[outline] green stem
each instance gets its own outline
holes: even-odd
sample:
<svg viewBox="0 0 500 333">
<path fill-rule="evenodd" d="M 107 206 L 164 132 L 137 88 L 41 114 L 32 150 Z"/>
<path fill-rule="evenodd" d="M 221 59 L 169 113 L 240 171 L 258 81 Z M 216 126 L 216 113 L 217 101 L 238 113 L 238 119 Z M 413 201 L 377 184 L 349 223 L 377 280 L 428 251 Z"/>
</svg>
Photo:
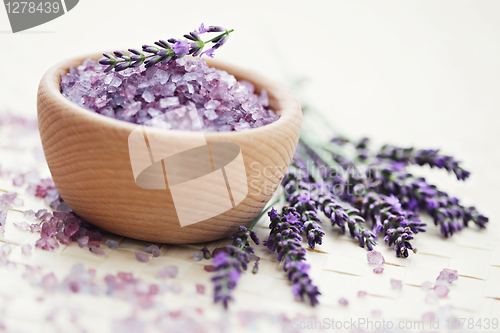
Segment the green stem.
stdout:
<svg viewBox="0 0 500 333">
<path fill-rule="evenodd" d="M 267 206 L 252 222 L 248 229 L 248 230 L 252 230 L 260 219 L 270 208 L 281 200 L 281 197 L 279 197 L 276 199 Z"/>
<path fill-rule="evenodd" d="M 229 35 L 230 33 L 234 31 L 234 29 L 230 29 L 232 30 L 227 30 L 223 33 L 209 40 L 204 42 L 205 44 L 211 42 L 216 39 L 221 37 L 225 35 Z"/>
</svg>

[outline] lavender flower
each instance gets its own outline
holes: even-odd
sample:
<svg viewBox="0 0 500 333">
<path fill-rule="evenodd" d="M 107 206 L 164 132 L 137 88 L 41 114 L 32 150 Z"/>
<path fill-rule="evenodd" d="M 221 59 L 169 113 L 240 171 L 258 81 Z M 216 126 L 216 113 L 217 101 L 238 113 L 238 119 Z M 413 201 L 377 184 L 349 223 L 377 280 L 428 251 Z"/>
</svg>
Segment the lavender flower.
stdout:
<svg viewBox="0 0 500 333">
<path fill-rule="evenodd" d="M 403 162 L 407 164 L 428 165 L 431 167 L 443 168 L 450 172 L 454 172 L 458 180 L 464 180 L 469 177 L 470 173 L 462 168 L 457 160 L 456 160 L 451 156 L 443 155 L 439 154 L 439 150 L 429 149 L 421 150 L 417 150 L 413 148 L 402 148 L 389 145 L 384 145 L 376 155 L 381 158 L 387 158 L 399 162 Z"/>
<path fill-rule="evenodd" d="M 180 39 L 170 38 L 168 41 L 160 40 L 154 43 L 156 45 L 142 45 L 142 52 L 135 49 L 129 49 L 128 52 L 124 51 L 116 51 L 112 54 L 108 53 L 104 53 L 104 58 L 100 59 L 98 63 L 109 66 L 105 69 L 105 73 L 111 70 L 120 71 L 124 70 L 130 67 L 137 67 L 143 64 L 148 68 L 153 66 L 160 62 L 165 64 L 189 54 L 195 57 L 205 54 L 210 57 L 213 57 L 213 52 L 225 43 L 233 29 L 229 30 L 223 28 L 219 26 L 212 26 L 206 27 L 202 24 L 198 29 L 188 34 L 184 35 L 185 39 Z M 206 41 L 201 40 L 199 35 L 209 32 L 223 32 L 215 37 Z M 208 43 L 213 43 L 213 47 L 202 53 L 202 51 Z"/>
<path fill-rule="evenodd" d="M 312 281 L 308 275 L 309 267 L 305 262 L 305 250 L 301 244 L 302 238 L 299 234 L 303 224 L 299 219 L 300 217 L 295 208 L 291 207 L 285 206 L 280 214 L 273 208 L 268 214 L 271 219 L 269 227 L 271 231 L 267 241 L 263 242 L 270 250 L 278 252 L 278 260 L 283 262 L 283 269 L 287 274 L 288 280 L 292 282 L 292 291 L 295 296 L 303 300 L 307 296 L 312 306 L 318 304 L 317 298 L 320 294 L 318 288 L 312 284 Z"/>
<path fill-rule="evenodd" d="M 231 245 L 226 246 L 223 251 L 219 251 L 214 255 L 213 264 L 216 272 L 215 276 L 211 279 L 214 284 L 214 302 L 221 301 L 227 310 L 229 300 L 233 299 L 231 294 L 237 285 L 240 276 L 242 271 L 247 270 L 247 263 L 250 262 L 250 254 L 254 253 L 254 249 L 249 245 L 248 239 L 251 238 L 257 246 L 260 242 L 255 232 L 241 225 L 239 228 L 240 233 L 229 236 L 233 241 Z M 254 267 L 253 271 L 257 272 L 257 269 Z"/>
</svg>

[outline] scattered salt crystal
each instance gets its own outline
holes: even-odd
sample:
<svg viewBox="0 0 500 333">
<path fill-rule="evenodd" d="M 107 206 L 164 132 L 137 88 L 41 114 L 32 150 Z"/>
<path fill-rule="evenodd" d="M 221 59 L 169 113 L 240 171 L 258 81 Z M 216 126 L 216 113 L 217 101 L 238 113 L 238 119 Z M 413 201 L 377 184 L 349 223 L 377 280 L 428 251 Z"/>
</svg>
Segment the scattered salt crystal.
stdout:
<svg viewBox="0 0 500 333">
<path fill-rule="evenodd" d="M 443 285 L 437 285 L 439 286 L 435 286 L 434 289 L 436 293 L 439 298 L 443 298 L 447 297 L 448 293 L 449 293 L 449 289 L 447 286 Z"/>
<path fill-rule="evenodd" d="M 41 237 L 44 238 L 49 238 L 54 237 L 57 231 L 57 224 L 54 222 L 44 222 L 41 227 Z"/>
<path fill-rule="evenodd" d="M 438 280 L 444 280 L 449 282 L 450 283 L 458 279 L 458 274 L 457 270 L 455 270 L 444 268 L 440 273 L 437 279 Z"/>
<path fill-rule="evenodd" d="M 383 256 L 380 252 L 374 250 L 367 252 L 367 258 L 370 265 L 383 265 L 385 262 L 385 260 Z"/>
<path fill-rule="evenodd" d="M 375 274 L 379 274 L 383 273 L 384 269 L 383 267 L 377 267 L 373 269 L 373 271 Z"/>
<path fill-rule="evenodd" d="M 348 301 L 344 298 L 340 298 L 338 302 L 341 306 L 346 306 L 348 305 Z"/>
<path fill-rule="evenodd" d="M 38 219 L 40 219 L 46 212 L 47 214 L 47 210 L 46 209 L 42 209 L 40 210 L 35 213 L 35 217 Z"/>
<path fill-rule="evenodd" d="M 47 251 L 52 251 L 57 248 L 59 247 L 59 243 L 53 238 L 41 238 L 36 242 L 35 247 L 40 248 Z"/>
<path fill-rule="evenodd" d="M 89 241 L 89 237 L 88 236 L 84 236 L 79 238 L 78 237 L 77 242 L 78 244 L 81 248 L 87 245 Z"/>
<path fill-rule="evenodd" d="M 90 246 L 89 249 L 89 251 L 95 254 L 100 255 L 105 255 L 105 251 L 98 247 L 92 246 Z"/>
<path fill-rule="evenodd" d="M 204 256 L 202 251 L 195 251 L 193 254 L 193 258 L 195 261 L 199 261 L 203 260 L 203 258 Z"/>
<path fill-rule="evenodd" d="M 367 292 L 365 291 L 358 291 L 357 297 L 358 296 L 360 298 L 362 298 L 366 296 L 367 294 Z"/>
<path fill-rule="evenodd" d="M 3 237 L 5 233 L 5 229 L 1 226 L 0 227 L 0 237 Z"/>
<path fill-rule="evenodd" d="M 24 176 L 25 175 L 21 174 L 19 175 L 14 178 L 13 179 L 13 185 L 16 186 L 21 186 L 23 185 L 25 180 L 24 181 Z"/>
<path fill-rule="evenodd" d="M 7 214 L 7 210 L 4 210 L 0 209 L 0 226 L 4 226 L 6 222 Z"/>
<path fill-rule="evenodd" d="M 16 206 L 23 206 L 24 204 L 24 200 L 21 198 L 18 197 L 13 200 L 13 205 Z"/>
<path fill-rule="evenodd" d="M 170 289 L 170 291 L 177 294 L 182 292 L 182 287 L 179 283 L 175 283 L 171 285 L 169 289 Z"/>
<path fill-rule="evenodd" d="M 205 293 L 205 286 L 201 284 L 196 284 L 196 290 L 198 294 L 204 295 Z"/>
<path fill-rule="evenodd" d="M 3 251 L 4 254 L 7 255 L 11 252 L 12 248 L 10 244 L 6 243 L 5 243 L 0 247 L 1 251 Z"/>
<path fill-rule="evenodd" d="M 422 321 L 425 323 L 429 323 L 435 321 L 436 317 L 434 312 L 430 311 L 425 313 L 422 315 Z"/>
<path fill-rule="evenodd" d="M 178 267 L 173 265 L 167 265 L 161 270 L 157 272 L 156 277 L 160 279 L 175 278 L 178 274 Z"/>
<path fill-rule="evenodd" d="M 151 245 L 148 247 L 144 248 L 144 250 L 145 252 L 153 255 L 153 257 L 159 257 L 161 254 L 160 249 L 155 245 Z"/>
<path fill-rule="evenodd" d="M 393 279 L 391 278 L 390 282 L 392 289 L 396 289 L 398 290 L 402 288 L 402 282 L 401 280 Z"/>
<path fill-rule="evenodd" d="M 135 251 L 135 256 L 137 260 L 137 261 L 141 262 L 146 263 L 150 261 L 150 257 L 145 253 L 137 251 L 136 253 Z"/>
<path fill-rule="evenodd" d="M 30 225 L 30 230 L 32 233 L 39 232 L 41 231 L 41 227 L 40 224 L 37 224 L 35 223 Z"/>
<path fill-rule="evenodd" d="M 25 217 L 31 217 L 31 218 L 35 217 L 35 213 L 34 211 L 30 209 L 31 210 L 24 211 L 23 214 Z"/>
<path fill-rule="evenodd" d="M 432 288 L 432 282 L 428 281 L 426 281 L 420 285 L 421 290 L 426 291 L 427 291 Z"/>
<path fill-rule="evenodd" d="M 32 251 L 32 246 L 28 244 L 24 244 L 23 246 L 22 244 L 21 250 L 24 255 L 30 255 Z"/>
<path fill-rule="evenodd" d="M 434 289 L 430 289 L 427 294 L 425 300 L 426 303 L 433 303 L 437 302 L 437 301 L 439 297 L 435 290 Z"/>
<path fill-rule="evenodd" d="M 215 266 L 213 265 L 205 265 L 204 268 L 205 271 L 210 272 L 214 272 L 215 270 Z"/>
<path fill-rule="evenodd" d="M 12 224 L 17 228 L 21 230 L 28 230 L 30 229 L 30 225 L 27 222 L 23 221 L 21 222 L 16 222 Z"/>
<path fill-rule="evenodd" d="M 108 239 L 107 241 L 106 239 L 105 245 L 112 249 L 114 249 L 118 248 L 119 244 L 118 242 L 110 239 Z"/>
</svg>

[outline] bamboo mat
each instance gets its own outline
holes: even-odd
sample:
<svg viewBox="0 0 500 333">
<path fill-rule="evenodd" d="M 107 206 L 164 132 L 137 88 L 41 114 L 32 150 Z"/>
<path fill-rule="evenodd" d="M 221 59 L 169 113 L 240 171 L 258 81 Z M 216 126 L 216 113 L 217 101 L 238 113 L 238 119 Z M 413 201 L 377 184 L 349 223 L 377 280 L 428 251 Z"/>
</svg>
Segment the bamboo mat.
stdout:
<svg viewBox="0 0 500 333">
<path fill-rule="evenodd" d="M 151 244 L 104 232 L 101 247 L 107 253 L 103 256 L 93 254 L 86 248 L 81 248 L 74 242 L 50 252 L 35 248 L 30 256 L 22 253 L 21 246 L 27 243 L 33 246 L 39 235 L 15 228 L 13 223 L 24 221 L 33 222 L 18 211 L 46 208 L 42 200 L 24 193 L 24 187 L 14 187 L 10 178 L 0 176 L 0 190 L 15 191 L 24 199 L 24 205 L 9 211 L 4 235 L 0 239 L 0 243 L 10 244 L 11 250 L 7 257 L 10 264 L 0 265 L 0 332 L 3 328 L 10 332 L 176 332 L 214 331 L 241 332 L 245 331 L 290 332 L 318 329 L 329 331 L 336 327 L 341 331 L 359 331 L 359 323 L 366 323 L 364 331 L 371 331 L 383 325 L 396 331 L 438 331 L 435 323 L 422 322 L 424 313 L 433 312 L 443 331 L 451 323 L 457 323 L 465 331 L 486 331 L 486 321 L 500 320 L 500 239 L 498 226 L 493 219 L 485 232 L 470 228 L 451 238 L 444 240 L 428 218 L 424 217 L 429 225 L 427 233 L 417 235 L 415 244 L 420 251 L 406 259 L 397 259 L 393 251 L 380 241 L 376 249 L 384 255 L 386 262 L 382 275 L 374 274 L 366 258 L 366 250 L 358 247 L 355 241 L 324 223 L 326 233 L 324 244 L 307 253 L 307 261 L 311 266 L 311 277 L 321 290 L 320 305 L 314 308 L 293 298 L 289 284 L 276 259 L 276 255 L 262 246 L 257 246 L 256 254 L 261 257 L 259 274 L 244 273 L 234 294 L 235 300 L 225 312 L 220 304 L 213 304 L 210 278 L 213 273 L 207 272 L 203 266 L 212 264 L 209 260 L 193 261 L 193 253 L 205 245 L 211 250 L 229 244 L 228 239 L 202 244 L 178 245 L 157 244 L 161 250 L 161 256 L 144 263 L 136 261 L 134 253 Z M 68 275 L 73 266 L 81 263 L 86 270 L 95 270 L 94 283 L 103 287 L 106 274 L 131 273 L 145 285 L 157 284 L 162 292 L 153 298 L 151 308 L 142 309 L 134 299 L 82 292 L 66 293 L 58 291 L 48 292 L 39 286 L 42 276 L 53 272 L 60 282 Z M 42 155 L 37 131 L 32 123 L 27 125 L 4 125 L 0 127 L 0 162 L 3 170 L 38 170 L 42 176 L 50 176 Z M 433 304 L 425 303 L 426 293 L 419 287 L 426 280 L 434 282 L 440 271 L 445 268 L 458 269 L 459 279 L 451 284 L 449 296 Z M 169 264 L 178 267 L 178 277 L 165 280 L 158 279 L 155 274 Z M 261 240 L 267 238 L 269 221 L 263 216 L 256 229 Z M 391 289 L 390 278 L 403 280 L 402 290 Z M 41 267 L 31 278 L 26 277 L 26 265 Z M 103 244 L 109 238 L 120 243 L 118 249 L 111 249 Z M 348 300 L 348 306 L 341 306 L 338 301 L 342 297 Z M 358 291 L 367 291 L 366 297 L 358 297 Z M 491 326 L 489 331 L 500 331 Z"/>
</svg>

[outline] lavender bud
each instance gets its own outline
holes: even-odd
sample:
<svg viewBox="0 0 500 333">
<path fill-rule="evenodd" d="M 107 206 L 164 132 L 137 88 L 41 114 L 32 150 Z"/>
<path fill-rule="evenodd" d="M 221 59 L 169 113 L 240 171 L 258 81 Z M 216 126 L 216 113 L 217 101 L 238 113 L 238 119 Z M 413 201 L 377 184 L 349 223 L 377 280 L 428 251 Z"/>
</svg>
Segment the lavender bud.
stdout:
<svg viewBox="0 0 500 333">
<path fill-rule="evenodd" d="M 226 30 L 223 27 L 219 26 L 209 26 L 208 28 L 208 32 L 222 32 Z"/>
<path fill-rule="evenodd" d="M 157 47 L 153 46 L 143 45 L 142 47 L 144 52 L 155 54 L 160 50 Z"/>
</svg>

